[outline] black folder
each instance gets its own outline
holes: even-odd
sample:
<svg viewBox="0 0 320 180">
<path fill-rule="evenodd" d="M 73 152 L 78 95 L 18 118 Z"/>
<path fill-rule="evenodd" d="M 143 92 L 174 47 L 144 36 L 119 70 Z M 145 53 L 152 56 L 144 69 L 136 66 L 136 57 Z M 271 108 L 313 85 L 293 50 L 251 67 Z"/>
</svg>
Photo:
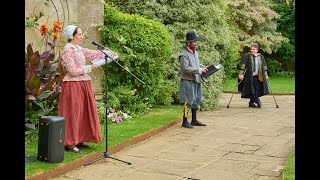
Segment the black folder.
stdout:
<svg viewBox="0 0 320 180">
<path fill-rule="evenodd" d="M 204 71 L 201 75 L 201 78 L 205 78 L 206 79 L 210 76 L 215 73 L 220 69 L 221 65 L 216 66 L 212 65 L 211 64 L 208 68 L 207 66 L 208 71 L 204 73 Z"/>
</svg>

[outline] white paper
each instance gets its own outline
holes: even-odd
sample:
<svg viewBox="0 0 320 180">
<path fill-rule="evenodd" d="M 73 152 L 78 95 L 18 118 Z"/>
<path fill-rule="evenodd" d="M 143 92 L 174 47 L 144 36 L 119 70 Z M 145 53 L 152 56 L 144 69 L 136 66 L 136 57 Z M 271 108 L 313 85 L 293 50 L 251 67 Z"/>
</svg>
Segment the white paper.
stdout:
<svg viewBox="0 0 320 180">
<path fill-rule="evenodd" d="M 110 50 L 106 49 L 102 50 L 102 51 L 109 56 L 112 56 L 112 52 Z"/>
<path fill-rule="evenodd" d="M 220 69 L 222 65 L 221 64 L 217 64 L 219 65 L 215 66 L 216 69 Z"/>
<path fill-rule="evenodd" d="M 113 54 L 109 49 L 104 49 L 103 51 L 106 55 L 107 53 L 107 56 L 111 57 L 115 60 L 119 57 L 117 56 L 113 56 L 114 52 Z M 108 61 L 109 63 L 109 60 Z"/>
<path fill-rule="evenodd" d="M 92 61 L 92 64 L 96 67 L 98 67 L 104 65 L 106 63 L 105 58 L 101 59 L 96 59 Z"/>
<path fill-rule="evenodd" d="M 94 66 L 97 67 L 101 66 L 105 64 L 106 64 L 105 58 L 100 58 L 102 59 L 95 59 L 91 61 Z M 107 60 L 108 63 L 113 62 L 111 61 L 116 60 L 118 57 L 119 56 L 115 56 L 114 55 L 113 60 L 112 59 L 108 57 Z"/>
</svg>

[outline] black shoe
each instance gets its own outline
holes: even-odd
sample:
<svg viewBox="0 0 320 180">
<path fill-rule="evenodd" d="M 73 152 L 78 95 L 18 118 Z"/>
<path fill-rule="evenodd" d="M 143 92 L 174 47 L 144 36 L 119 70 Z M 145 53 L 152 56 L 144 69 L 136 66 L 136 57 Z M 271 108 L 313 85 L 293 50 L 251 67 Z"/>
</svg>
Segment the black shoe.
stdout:
<svg viewBox="0 0 320 180">
<path fill-rule="evenodd" d="M 257 102 L 258 109 L 259 108 L 263 107 L 262 106 L 261 101 Z"/>
<path fill-rule="evenodd" d="M 82 142 L 76 145 L 78 147 L 82 147 L 86 148 L 89 147 L 89 146 L 85 144 Z"/>
<path fill-rule="evenodd" d="M 249 103 L 249 107 L 256 108 L 258 108 L 258 105 L 254 104 L 256 103 L 250 102 Z"/>
<path fill-rule="evenodd" d="M 191 123 L 191 125 L 196 126 L 206 126 L 206 124 L 199 122 L 201 121 L 196 120 L 192 120 Z"/>
<path fill-rule="evenodd" d="M 182 124 L 182 127 L 191 128 L 193 128 L 193 126 L 186 120 L 184 120 Z"/>
</svg>

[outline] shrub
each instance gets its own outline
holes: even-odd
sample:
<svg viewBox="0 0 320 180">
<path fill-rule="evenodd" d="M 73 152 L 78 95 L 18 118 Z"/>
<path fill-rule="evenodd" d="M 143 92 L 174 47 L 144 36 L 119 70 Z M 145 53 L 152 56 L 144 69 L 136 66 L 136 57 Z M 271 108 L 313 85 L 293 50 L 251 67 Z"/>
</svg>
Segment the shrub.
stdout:
<svg viewBox="0 0 320 180">
<path fill-rule="evenodd" d="M 280 77 L 293 78 L 295 77 L 295 71 L 279 71 L 281 72 L 276 72 L 275 75 L 276 77 Z"/>
<path fill-rule="evenodd" d="M 139 113 L 144 111 L 156 104 L 169 104 L 173 101 L 171 96 L 175 89 L 170 82 L 166 80 L 166 72 L 171 68 L 168 64 L 172 53 L 172 40 L 169 33 L 165 27 L 160 23 L 142 16 L 125 14 L 118 11 L 112 6 L 105 4 L 105 21 L 104 25 L 101 29 L 103 33 L 103 41 L 106 46 L 119 54 L 118 62 L 122 64 L 126 69 L 144 82 L 144 85 L 115 62 L 108 64 L 108 98 L 110 98 L 110 105 L 115 108 L 127 109 L 134 113 Z M 102 80 L 102 90 L 104 94 L 106 93 L 105 76 Z"/>
<path fill-rule="evenodd" d="M 63 78 L 63 68 L 61 63 L 61 59 L 60 52 L 56 58 L 56 45 L 59 35 L 61 31 L 61 22 L 54 21 L 54 27 L 50 30 L 47 25 L 43 24 L 40 29 L 40 33 L 44 36 L 46 50 L 44 52 L 34 51 L 31 43 L 27 46 L 25 54 L 25 125 L 34 125 L 36 128 L 40 117 L 44 115 L 49 115 L 57 110 L 58 101 L 60 94 L 61 83 Z M 31 130 L 36 130 L 33 128 L 26 128 L 26 137 L 32 139 L 32 135 L 37 134 L 35 133 L 27 132 Z M 26 145 L 30 141 L 26 140 Z"/>
<path fill-rule="evenodd" d="M 170 98 L 173 97 L 173 103 L 179 103 L 179 89 L 180 79 L 179 75 L 180 65 L 178 58 L 180 52 L 184 46 L 185 37 L 187 32 L 193 30 L 200 36 L 205 36 L 198 44 L 198 49 L 201 64 L 206 65 L 216 64 L 221 64 L 225 67 L 207 80 L 209 81 L 203 88 L 203 94 L 204 100 L 201 104 L 201 110 L 211 110 L 216 108 L 221 94 L 222 80 L 225 74 L 229 76 L 233 73 L 239 56 L 238 47 L 238 40 L 235 39 L 236 29 L 231 29 L 227 22 L 230 21 L 230 14 L 227 13 L 228 3 L 222 0 L 210 1 L 206 1 L 196 0 L 187 2 L 182 0 L 168 1 L 140 0 L 110 0 L 107 2 L 113 2 L 123 12 L 131 14 L 139 14 L 163 23 L 170 33 L 174 42 L 173 47 L 173 52 L 171 56 L 171 60 L 167 62 L 171 68 L 168 69 L 166 77 L 167 81 L 164 83 L 170 83 L 173 93 Z"/>
<path fill-rule="evenodd" d="M 101 124 L 105 123 L 106 117 L 106 109 L 107 107 L 108 119 L 108 123 L 120 123 L 126 119 L 132 118 L 131 114 L 130 116 L 129 113 L 130 112 L 121 111 L 123 110 L 118 110 L 110 106 L 106 107 L 106 104 L 103 102 L 96 102 L 97 106 L 98 114 L 99 115 L 100 123 Z"/>
<path fill-rule="evenodd" d="M 267 61 L 266 59 L 267 68 L 268 76 L 275 76 L 277 72 L 281 72 L 282 70 L 282 64 L 278 61 L 274 59 L 268 59 Z"/>
</svg>

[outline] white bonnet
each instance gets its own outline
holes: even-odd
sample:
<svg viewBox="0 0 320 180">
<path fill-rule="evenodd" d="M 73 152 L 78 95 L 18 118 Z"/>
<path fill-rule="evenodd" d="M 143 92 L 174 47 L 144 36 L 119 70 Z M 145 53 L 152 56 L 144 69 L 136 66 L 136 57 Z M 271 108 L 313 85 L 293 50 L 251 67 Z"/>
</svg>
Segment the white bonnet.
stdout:
<svg viewBox="0 0 320 180">
<path fill-rule="evenodd" d="M 62 33 L 62 36 L 68 39 L 72 39 L 73 38 L 73 34 L 75 30 L 78 26 L 74 25 L 69 25 L 65 27 Z"/>
</svg>

